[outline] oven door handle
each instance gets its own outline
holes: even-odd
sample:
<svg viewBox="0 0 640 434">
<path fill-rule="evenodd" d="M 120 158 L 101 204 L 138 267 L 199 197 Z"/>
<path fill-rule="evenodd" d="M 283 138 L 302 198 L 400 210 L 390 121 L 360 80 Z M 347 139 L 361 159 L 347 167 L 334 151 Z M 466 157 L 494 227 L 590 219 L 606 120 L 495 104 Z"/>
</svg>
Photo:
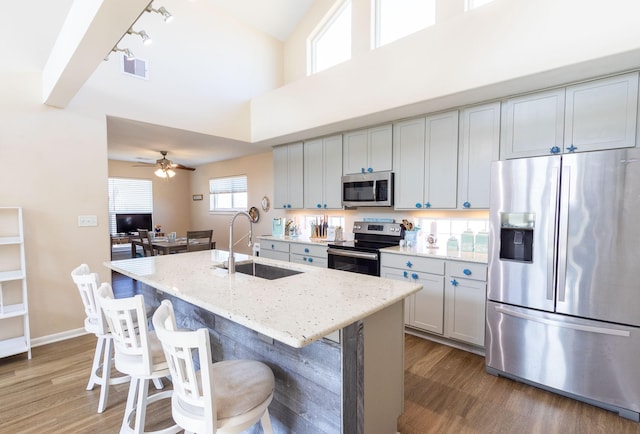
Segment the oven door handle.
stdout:
<svg viewBox="0 0 640 434">
<path fill-rule="evenodd" d="M 352 257 L 360 259 L 366 259 L 371 260 L 378 261 L 378 254 L 376 253 L 360 252 L 344 250 L 332 248 L 328 248 L 326 252 L 330 255 L 342 256 L 347 257 Z"/>
</svg>

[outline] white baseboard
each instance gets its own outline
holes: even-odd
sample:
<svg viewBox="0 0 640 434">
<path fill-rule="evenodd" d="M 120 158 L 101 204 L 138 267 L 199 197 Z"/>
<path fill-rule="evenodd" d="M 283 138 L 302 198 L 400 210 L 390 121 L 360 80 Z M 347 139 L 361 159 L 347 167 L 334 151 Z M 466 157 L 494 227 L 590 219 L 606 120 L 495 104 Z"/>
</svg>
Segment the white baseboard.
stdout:
<svg viewBox="0 0 640 434">
<path fill-rule="evenodd" d="M 86 330 L 83 328 L 77 328 L 79 329 L 70 330 L 63 332 L 59 333 L 31 339 L 31 346 L 34 347 L 40 346 L 57 342 L 73 338 L 87 334 Z"/>
</svg>

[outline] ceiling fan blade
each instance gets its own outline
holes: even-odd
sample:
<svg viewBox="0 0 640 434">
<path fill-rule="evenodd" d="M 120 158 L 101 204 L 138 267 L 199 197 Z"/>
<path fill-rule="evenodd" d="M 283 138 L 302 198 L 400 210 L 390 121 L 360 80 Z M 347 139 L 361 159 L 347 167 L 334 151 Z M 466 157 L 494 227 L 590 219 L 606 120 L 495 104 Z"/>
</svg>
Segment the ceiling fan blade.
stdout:
<svg viewBox="0 0 640 434">
<path fill-rule="evenodd" d="M 174 163 L 172 164 L 173 168 L 178 169 L 186 170 L 190 171 L 194 171 L 197 169 L 189 167 L 180 164 Z"/>
</svg>

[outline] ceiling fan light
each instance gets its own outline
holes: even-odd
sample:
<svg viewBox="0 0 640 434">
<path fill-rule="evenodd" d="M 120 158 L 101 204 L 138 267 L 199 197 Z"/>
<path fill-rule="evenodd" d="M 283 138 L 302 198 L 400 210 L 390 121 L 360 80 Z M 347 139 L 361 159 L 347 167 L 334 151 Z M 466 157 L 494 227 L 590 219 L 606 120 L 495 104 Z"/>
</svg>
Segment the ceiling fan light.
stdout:
<svg viewBox="0 0 640 434">
<path fill-rule="evenodd" d="M 175 171 L 171 169 L 167 169 L 166 172 L 169 177 L 170 178 L 174 177 L 176 173 Z"/>
<path fill-rule="evenodd" d="M 153 173 L 157 176 L 163 178 L 167 178 L 167 173 L 161 168 L 159 168 Z"/>
</svg>

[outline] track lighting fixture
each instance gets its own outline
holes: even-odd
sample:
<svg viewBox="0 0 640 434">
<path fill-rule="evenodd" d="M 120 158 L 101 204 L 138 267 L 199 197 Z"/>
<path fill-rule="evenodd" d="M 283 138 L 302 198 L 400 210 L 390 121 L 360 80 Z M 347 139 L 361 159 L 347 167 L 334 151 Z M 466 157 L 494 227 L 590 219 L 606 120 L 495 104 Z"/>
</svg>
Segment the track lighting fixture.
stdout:
<svg viewBox="0 0 640 434">
<path fill-rule="evenodd" d="M 124 54 L 127 59 L 127 60 L 131 60 L 135 58 L 135 57 L 133 53 L 130 49 L 126 48 L 125 49 L 121 49 L 116 46 L 112 49 L 112 52 L 120 52 L 124 53 Z"/>
<path fill-rule="evenodd" d="M 149 45 L 153 42 L 152 40 L 145 30 L 142 30 L 138 32 L 130 28 L 127 32 L 127 34 L 132 34 L 140 36 L 144 45 Z"/>
<path fill-rule="evenodd" d="M 173 19 L 173 15 L 167 11 L 167 9 L 163 6 L 158 9 L 153 9 L 151 6 L 151 2 L 148 7 L 147 5 L 146 11 L 149 12 L 155 12 L 161 14 L 163 17 L 165 22 L 168 23 L 172 21 Z"/>
</svg>

